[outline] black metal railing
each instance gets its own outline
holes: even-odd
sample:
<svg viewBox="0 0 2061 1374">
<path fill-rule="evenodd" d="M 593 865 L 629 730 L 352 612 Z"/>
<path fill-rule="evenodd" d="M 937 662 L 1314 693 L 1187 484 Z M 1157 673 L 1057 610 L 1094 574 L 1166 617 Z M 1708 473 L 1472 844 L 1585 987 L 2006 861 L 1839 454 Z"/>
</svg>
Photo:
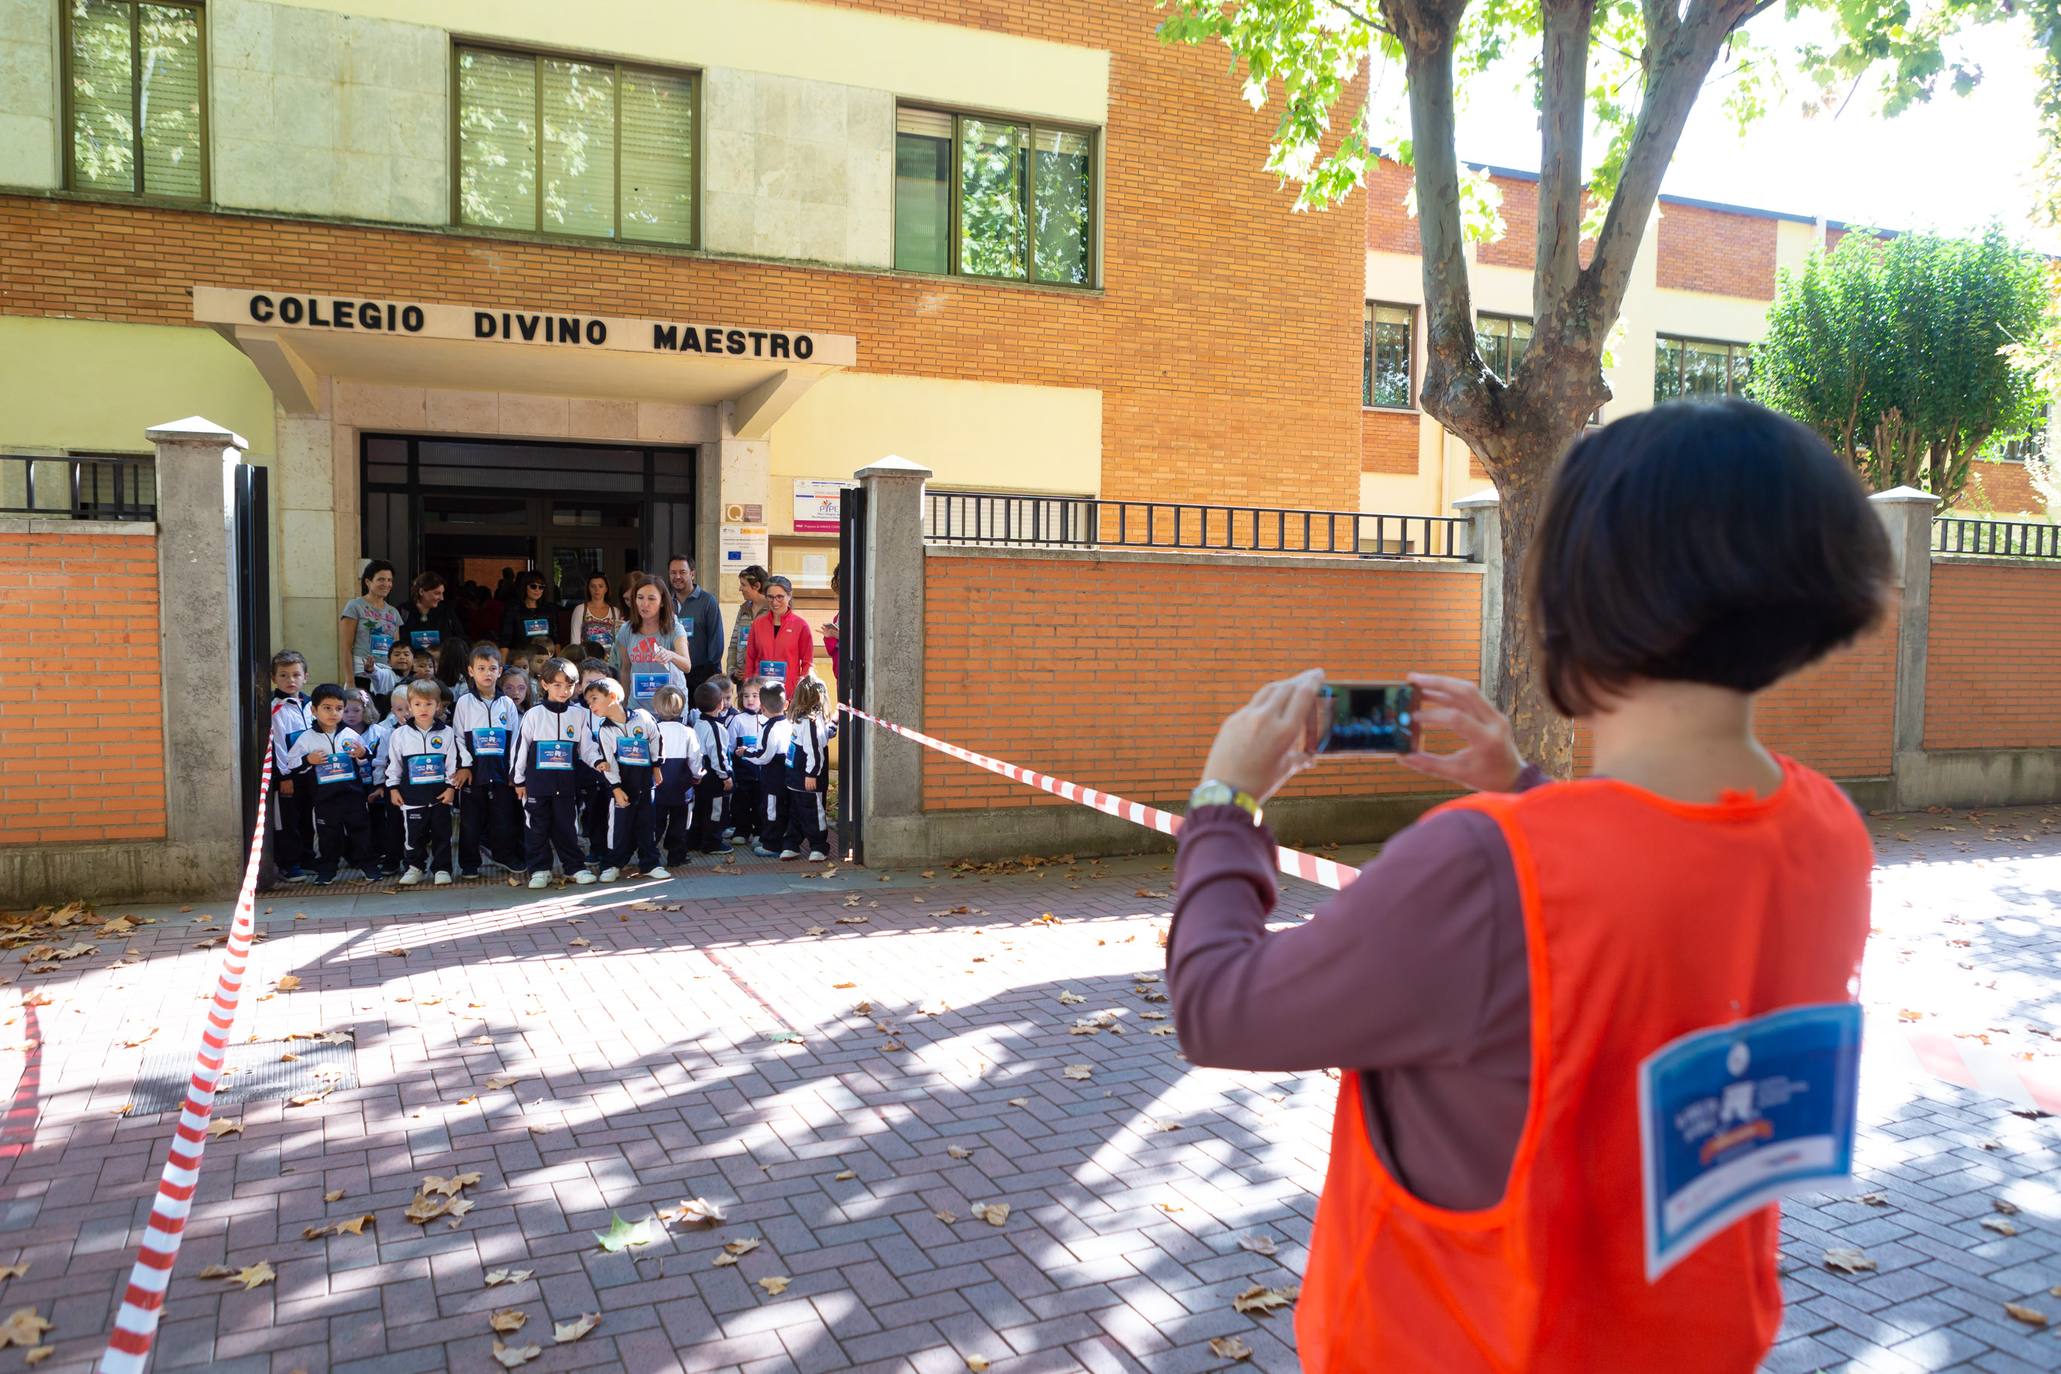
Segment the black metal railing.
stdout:
<svg viewBox="0 0 2061 1374">
<path fill-rule="evenodd" d="M 1052 548 L 1150 548 L 1471 561 L 1465 518 L 1099 499 L 1083 497 L 927 491 L 924 537 L 935 544 Z"/>
<path fill-rule="evenodd" d="M 73 455 L 61 456 L 0 454 L 0 516 L 37 516 L 55 519 L 115 521 L 150 521 L 157 516 L 153 458 L 133 455 Z"/>
<path fill-rule="evenodd" d="M 1933 523 L 1932 548 L 1937 553 L 2040 559 L 2061 559 L 2061 525 L 2036 522 L 2011 522 L 1966 518 L 1936 518 Z"/>
</svg>

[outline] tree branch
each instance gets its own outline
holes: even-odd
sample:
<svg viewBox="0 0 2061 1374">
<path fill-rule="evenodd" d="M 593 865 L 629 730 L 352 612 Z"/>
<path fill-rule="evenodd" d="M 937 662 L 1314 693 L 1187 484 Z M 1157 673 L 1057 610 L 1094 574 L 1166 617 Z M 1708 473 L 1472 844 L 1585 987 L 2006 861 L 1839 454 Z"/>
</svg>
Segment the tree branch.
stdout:
<svg viewBox="0 0 2061 1374">
<path fill-rule="evenodd" d="M 1391 37 L 1395 36 L 1394 30 L 1385 23 L 1376 19 L 1362 10 L 1338 0 L 1326 0 L 1332 7 L 1346 14 L 1368 28 Z"/>
<path fill-rule="evenodd" d="M 1582 150 L 1586 105 L 1587 71 L 1594 0 L 1545 0 L 1541 127 L 1542 155 L 1538 195 L 1533 314 L 1536 328 L 1550 329 L 1578 278 L 1583 185 Z"/>
</svg>

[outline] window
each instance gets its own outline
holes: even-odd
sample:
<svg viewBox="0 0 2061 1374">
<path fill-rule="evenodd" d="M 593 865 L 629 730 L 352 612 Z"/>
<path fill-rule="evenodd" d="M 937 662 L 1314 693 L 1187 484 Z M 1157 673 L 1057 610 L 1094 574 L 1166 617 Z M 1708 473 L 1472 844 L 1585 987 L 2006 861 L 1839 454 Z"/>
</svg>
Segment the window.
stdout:
<svg viewBox="0 0 2061 1374">
<path fill-rule="evenodd" d="M 594 238 L 691 245 L 696 233 L 695 152 L 697 87 L 693 75 L 532 54 L 460 47 L 456 53 L 457 172 L 455 217 L 460 224 Z"/>
<path fill-rule="evenodd" d="M 1365 304 L 1363 344 L 1363 406 L 1406 408 L 1412 407 L 1412 363 L 1413 311 L 1411 307 L 1386 305 L 1370 301 Z"/>
<path fill-rule="evenodd" d="M 1656 340 L 1655 403 L 1686 397 L 1744 395 L 1750 375 L 1750 349 L 1748 345 L 1683 339 L 1661 336 Z"/>
<path fill-rule="evenodd" d="M 903 270 L 1088 287 L 1094 282 L 1094 138 L 1090 132 L 994 118 L 908 108 L 898 110 L 895 155 L 895 267 Z"/>
<path fill-rule="evenodd" d="M 1484 361 L 1498 377 L 1508 380 L 1522 359 L 1532 337 L 1533 325 L 1529 318 L 1480 313 L 1477 317 L 1476 333 L 1478 349 Z"/>
<path fill-rule="evenodd" d="M 2026 433 L 1993 446 L 1992 451 L 1985 456 L 1997 461 L 2022 463 L 2031 458 L 2045 456 L 2048 446 L 2048 434 L 2051 423 L 2051 406 L 2042 404 L 2038 409 L 2034 420 Z"/>
<path fill-rule="evenodd" d="M 68 185 L 77 190 L 199 200 L 206 196 L 203 38 L 200 7 L 180 0 L 141 4 L 130 0 L 68 0 L 66 47 Z"/>
</svg>

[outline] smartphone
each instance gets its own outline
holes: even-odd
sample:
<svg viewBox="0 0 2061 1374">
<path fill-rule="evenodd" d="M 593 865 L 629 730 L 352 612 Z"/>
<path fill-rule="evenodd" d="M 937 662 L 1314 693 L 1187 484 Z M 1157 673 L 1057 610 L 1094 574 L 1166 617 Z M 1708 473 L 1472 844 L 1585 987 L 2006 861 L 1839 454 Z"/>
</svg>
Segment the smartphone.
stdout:
<svg viewBox="0 0 2061 1374">
<path fill-rule="evenodd" d="M 1416 687 L 1406 682 L 1372 682 L 1340 681 L 1326 683 L 1314 705 L 1309 730 L 1309 752 L 1316 755 L 1359 754 L 1405 754 L 1417 751 L 1421 738 Z"/>
</svg>

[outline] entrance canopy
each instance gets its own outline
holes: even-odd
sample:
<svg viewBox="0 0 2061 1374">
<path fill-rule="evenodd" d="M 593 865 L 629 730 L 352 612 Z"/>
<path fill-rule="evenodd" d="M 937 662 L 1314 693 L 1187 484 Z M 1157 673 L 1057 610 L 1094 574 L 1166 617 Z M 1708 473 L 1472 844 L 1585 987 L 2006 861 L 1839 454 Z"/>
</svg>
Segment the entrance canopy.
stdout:
<svg viewBox="0 0 2061 1374">
<path fill-rule="evenodd" d="M 742 439 L 764 438 L 774 423 L 822 376 L 857 362 L 854 337 L 798 329 L 694 319 L 664 320 L 314 294 L 277 288 L 194 287 L 194 319 L 212 326 L 250 357 L 288 414 L 314 414 L 321 377 L 425 387 L 661 401 L 700 405 L 733 402 L 732 430 Z"/>
</svg>

